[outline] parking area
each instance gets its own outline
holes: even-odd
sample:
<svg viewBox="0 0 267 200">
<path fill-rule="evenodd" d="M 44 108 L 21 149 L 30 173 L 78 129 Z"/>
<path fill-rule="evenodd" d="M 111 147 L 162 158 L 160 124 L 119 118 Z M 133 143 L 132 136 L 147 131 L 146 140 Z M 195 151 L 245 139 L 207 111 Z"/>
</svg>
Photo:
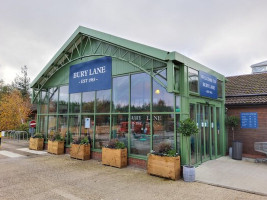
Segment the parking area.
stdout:
<svg viewBox="0 0 267 200">
<path fill-rule="evenodd" d="M 82 161 L 70 158 L 67 154 L 58 156 L 49 154 L 32 156 L 34 155 L 27 153 L 30 156 L 0 159 L 0 199 L 8 200 L 15 199 L 32 199 L 36 200 L 49 199 L 64 199 L 79 200 L 83 199 L 116 200 L 125 199 L 129 200 L 134 199 L 153 199 L 157 200 L 168 199 L 224 199 L 266 199 L 266 196 L 259 195 L 205 184 L 197 182 L 191 183 L 187 183 L 182 180 L 174 181 L 148 175 L 146 171 L 138 168 L 130 167 L 120 169 L 103 165 L 99 162 L 95 160 Z M 16 148 L 16 144 L 5 142 L 0 151 L 12 151 L 12 148 Z M 23 148 L 21 145 L 17 148 Z"/>
</svg>

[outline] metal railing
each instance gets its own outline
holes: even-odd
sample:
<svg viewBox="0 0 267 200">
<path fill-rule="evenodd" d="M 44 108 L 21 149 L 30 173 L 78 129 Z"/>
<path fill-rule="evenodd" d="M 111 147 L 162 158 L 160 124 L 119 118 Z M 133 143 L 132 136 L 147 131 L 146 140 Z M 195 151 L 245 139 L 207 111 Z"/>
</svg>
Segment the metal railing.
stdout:
<svg viewBox="0 0 267 200">
<path fill-rule="evenodd" d="M 26 131 L 20 131 L 12 130 L 9 130 L 5 131 L 5 137 L 9 139 L 18 140 L 16 141 L 25 140 L 25 138 L 28 142 L 29 137 L 29 133 Z"/>
</svg>

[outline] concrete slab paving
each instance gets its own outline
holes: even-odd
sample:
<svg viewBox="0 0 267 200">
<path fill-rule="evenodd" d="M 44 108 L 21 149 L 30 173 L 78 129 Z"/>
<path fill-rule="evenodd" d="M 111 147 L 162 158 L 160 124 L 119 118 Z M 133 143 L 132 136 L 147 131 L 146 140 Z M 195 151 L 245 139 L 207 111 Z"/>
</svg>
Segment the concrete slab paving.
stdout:
<svg viewBox="0 0 267 200">
<path fill-rule="evenodd" d="M 217 186 L 221 186 L 227 188 L 239 190 L 257 194 L 265 195 L 267 196 L 267 163 L 254 163 L 253 160 L 246 159 L 240 160 L 234 160 L 229 157 L 221 157 L 221 158 L 203 163 L 203 164 L 196 168 L 196 180 L 199 182 L 206 183 Z"/>
</svg>

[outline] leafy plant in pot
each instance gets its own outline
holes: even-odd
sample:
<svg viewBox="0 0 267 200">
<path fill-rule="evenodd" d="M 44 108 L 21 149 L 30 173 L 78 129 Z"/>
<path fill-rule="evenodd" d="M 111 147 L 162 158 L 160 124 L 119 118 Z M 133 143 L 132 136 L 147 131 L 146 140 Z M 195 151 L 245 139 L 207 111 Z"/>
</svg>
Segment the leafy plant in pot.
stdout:
<svg viewBox="0 0 267 200">
<path fill-rule="evenodd" d="M 36 150 L 43 150 L 44 142 L 44 135 L 40 133 L 36 133 L 33 137 L 30 138 L 29 147 L 29 149 Z"/>
<path fill-rule="evenodd" d="M 75 139 L 71 145 L 70 152 L 70 157 L 83 160 L 89 160 L 90 158 L 90 147 L 91 141 L 90 134 L 89 136 L 81 137 L 79 137 L 76 141 Z"/>
<path fill-rule="evenodd" d="M 186 143 L 187 151 L 188 155 L 189 165 L 184 165 L 183 168 L 183 173 L 184 181 L 188 182 L 192 182 L 195 181 L 195 167 L 191 165 L 191 157 L 190 153 L 191 153 L 190 149 L 191 145 L 190 144 L 190 140 L 191 136 L 197 134 L 199 131 L 194 121 L 189 118 L 186 119 L 180 122 L 180 125 L 178 129 L 178 132 L 181 134 L 186 137 Z"/>
<path fill-rule="evenodd" d="M 58 132 L 54 133 L 56 134 L 51 134 L 48 139 L 48 150 L 47 148 L 48 153 L 57 154 L 55 155 L 64 154 L 64 140 L 60 133 Z"/>
<path fill-rule="evenodd" d="M 172 180 L 176 180 L 180 178 L 180 157 L 178 153 L 176 153 L 176 150 L 172 147 L 170 143 L 169 143 L 164 142 L 160 143 L 157 149 L 159 149 L 157 151 L 153 151 L 148 155 L 147 168 L 147 173 L 149 174 L 172 179 Z"/>
<path fill-rule="evenodd" d="M 108 165 L 120 168 L 128 166 L 127 165 L 127 149 L 124 143 L 119 141 L 118 139 L 113 139 L 104 147 L 102 147 L 102 164 L 104 165 Z"/>
<path fill-rule="evenodd" d="M 231 128 L 233 137 L 232 142 L 232 147 L 229 147 L 229 156 L 235 159 L 241 160 L 242 158 L 242 143 L 239 141 L 235 141 L 235 132 L 234 132 L 236 127 L 238 127 L 240 119 L 236 116 L 228 116 L 225 121 L 227 127 Z"/>
</svg>

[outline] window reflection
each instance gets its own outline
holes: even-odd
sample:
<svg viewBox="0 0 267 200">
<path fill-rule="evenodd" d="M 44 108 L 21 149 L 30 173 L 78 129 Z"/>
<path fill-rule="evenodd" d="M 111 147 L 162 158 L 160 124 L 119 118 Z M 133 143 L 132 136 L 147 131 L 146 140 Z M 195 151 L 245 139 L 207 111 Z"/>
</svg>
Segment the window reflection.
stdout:
<svg viewBox="0 0 267 200">
<path fill-rule="evenodd" d="M 49 113 L 56 113 L 57 111 L 58 94 L 58 88 L 51 88 L 49 91 Z"/>
<path fill-rule="evenodd" d="M 113 115 L 112 118 L 112 133 L 110 137 L 120 139 L 118 140 L 122 142 L 126 145 L 124 146 L 128 146 L 128 115 Z"/>
<path fill-rule="evenodd" d="M 113 112 L 128 112 L 129 100 L 129 76 L 123 76 L 125 77 L 121 77 L 113 78 Z"/>
<path fill-rule="evenodd" d="M 95 148 L 100 149 L 104 146 L 108 144 L 109 139 L 110 127 L 110 116 L 108 115 L 99 115 L 101 116 L 96 116 L 96 122 L 95 139 Z"/>
<path fill-rule="evenodd" d="M 96 94 L 96 112 L 101 113 L 109 113 L 110 111 L 110 105 L 111 95 L 111 91 L 109 90 L 100 90 L 102 91 L 97 91 Z"/>
<path fill-rule="evenodd" d="M 85 113 L 93 113 L 94 111 L 94 105 L 95 95 L 95 91 L 91 91 L 93 92 L 84 92 L 82 98 L 82 112 Z"/>
<path fill-rule="evenodd" d="M 70 107 L 69 105 L 70 109 L 70 113 L 79 113 L 80 111 L 81 97 L 81 93 L 72 93 L 74 94 L 70 94 Z"/>
<path fill-rule="evenodd" d="M 150 152 L 150 122 L 149 115 L 131 115 L 131 147 L 130 151 L 132 154 L 143 155 L 148 155 L 146 154 Z"/>
<path fill-rule="evenodd" d="M 69 140 L 70 144 L 73 140 L 77 140 L 79 137 L 79 131 L 80 123 L 80 119 L 78 115 L 72 115 L 74 116 L 69 116 L 69 132 L 70 142 Z"/>
<path fill-rule="evenodd" d="M 48 109 L 48 93 L 44 91 L 43 90 L 40 94 L 40 112 L 41 114 L 46 113 L 47 113 Z"/>
<path fill-rule="evenodd" d="M 48 135 L 53 135 L 55 133 L 56 129 L 56 116 L 49 116 L 48 121 Z"/>
<path fill-rule="evenodd" d="M 150 110 L 150 100 L 151 80 L 149 75 L 145 73 L 140 73 L 142 74 L 136 74 L 131 76 L 131 112 L 149 112 Z"/>
<path fill-rule="evenodd" d="M 190 91 L 195 92 L 197 93 L 198 91 L 198 71 L 191 68 L 188 68 L 188 73 L 189 89 Z"/>
<path fill-rule="evenodd" d="M 68 111 L 68 105 L 69 89 L 68 91 L 69 87 L 67 86 L 62 86 L 61 88 L 60 86 L 59 93 L 59 104 L 58 102 L 59 109 L 59 113 L 67 113 Z"/>
<path fill-rule="evenodd" d="M 45 135 L 46 135 L 47 131 L 47 116 L 39 116 L 39 132 Z"/>
<path fill-rule="evenodd" d="M 158 151 L 159 149 L 159 145 L 162 143 L 166 143 L 171 144 L 171 145 L 174 149 L 174 115 L 172 114 L 163 115 L 157 114 L 158 115 L 153 115 L 153 149 L 154 151 Z"/>
<path fill-rule="evenodd" d="M 59 115 L 58 118 L 58 129 L 57 131 L 61 134 L 63 138 L 65 138 L 67 133 L 67 115 Z"/>
</svg>

